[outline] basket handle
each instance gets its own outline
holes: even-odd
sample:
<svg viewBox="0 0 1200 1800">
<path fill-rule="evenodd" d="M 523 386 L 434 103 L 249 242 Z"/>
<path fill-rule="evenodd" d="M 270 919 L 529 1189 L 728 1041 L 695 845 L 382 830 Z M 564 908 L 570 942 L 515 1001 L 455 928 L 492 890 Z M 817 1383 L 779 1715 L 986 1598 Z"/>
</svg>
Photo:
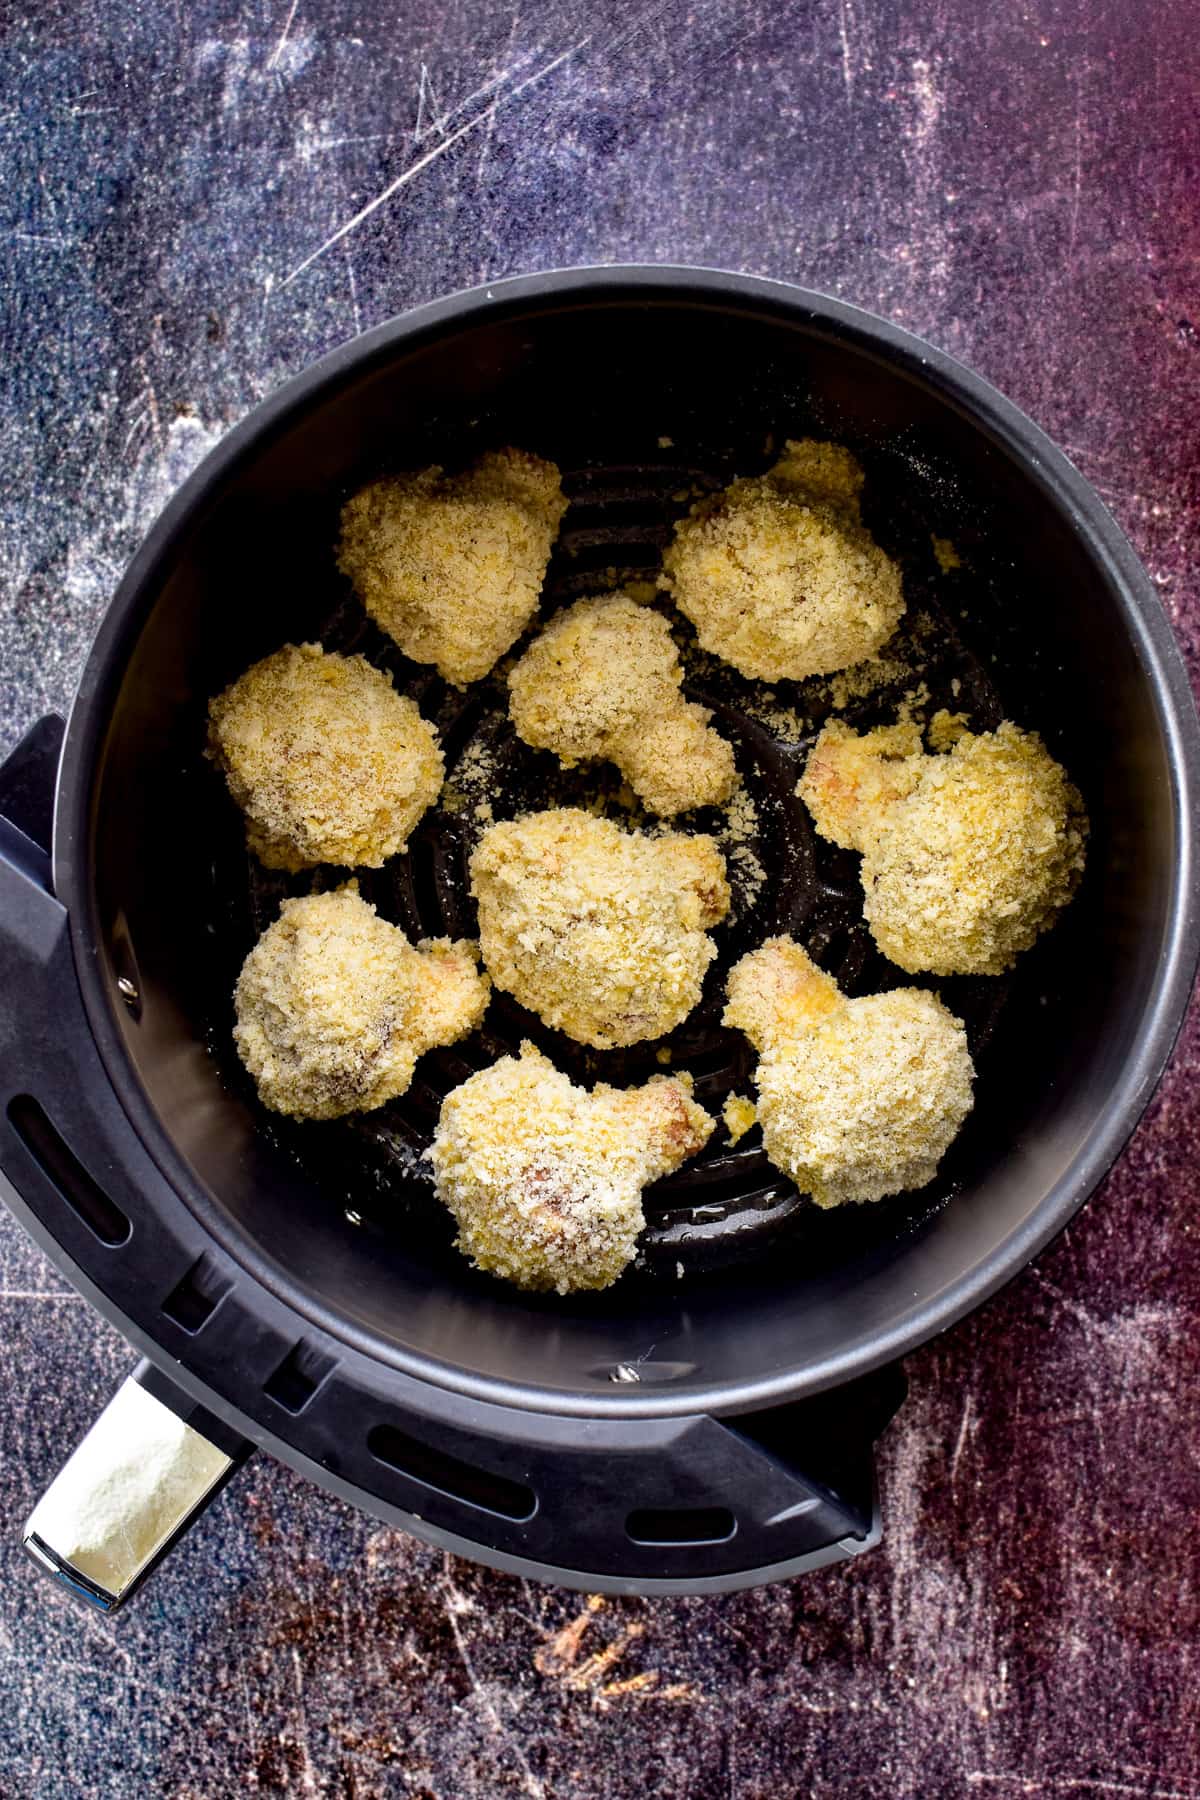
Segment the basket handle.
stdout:
<svg viewBox="0 0 1200 1800">
<path fill-rule="evenodd" d="M 123 1606 L 183 1533 L 206 1508 L 249 1455 L 253 1446 L 174 1386 L 167 1377 L 144 1359 L 117 1391 L 32 1511 L 22 1531 L 23 1547 L 35 1563 L 81 1601 L 109 1613 Z"/>
</svg>

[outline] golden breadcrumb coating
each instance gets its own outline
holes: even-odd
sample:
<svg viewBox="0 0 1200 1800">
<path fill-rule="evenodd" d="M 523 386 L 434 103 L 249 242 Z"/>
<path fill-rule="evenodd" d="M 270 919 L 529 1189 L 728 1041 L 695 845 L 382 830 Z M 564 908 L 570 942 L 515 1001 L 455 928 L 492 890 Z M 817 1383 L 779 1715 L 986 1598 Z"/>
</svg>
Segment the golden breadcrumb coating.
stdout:
<svg viewBox="0 0 1200 1800">
<path fill-rule="evenodd" d="M 848 510 L 855 519 L 859 518 L 859 504 L 865 480 L 863 470 L 850 450 L 843 445 L 810 439 L 787 440 L 782 454 L 769 473 L 771 479 L 776 485 L 796 490 L 807 498 L 825 502 Z"/>
<path fill-rule="evenodd" d="M 317 643 L 285 647 L 257 663 L 210 703 L 208 756 L 224 771 L 231 794 L 245 812 L 249 847 L 267 867 L 296 871 L 323 863 L 376 867 L 401 850 L 422 814 L 438 798 L 445 769 L 436 734 L 411 699 L 396 692 L 389 678 L 362 657 L 326 653 Z"/>
<path fill-rule="evenodd" d="M 612 760 L 648 810 L 665 815 L 727 801 L 737 780 L 732 748 L 709 724 L 709 710 L 685 700 L 680 690 L 684 675 L 667 619 L 621 592 L 579 601 L 555 615 L 509 675 L 511 720 L 519 736 L 533 747 L 553 751 L 567 768 L 591 760 Z"/>
<path fill-rule="evenodd" d="M 267 1108 L 298 1118 L 329 1119 L 378 1107 L 408 1090 L 417 1058 L 435 1046 L 453 1043 L 479 1025 L 488 1001 L 488 982 L 477 970 L 474 945 L 442 939 L 412 946 L 399 928 L 382 919 L 351 883 L 337 891 L 288 900 L 246 958 L 235 991 L 235 1044 Z"/>
<path fill-rule="evenodd" d="M 343 508 L 338 559 L 368 613 L 413 661 L 433 664 L 447 681 L 460 687 L 484 677 L 515 641 L 534 614 L 555 535 L 567 505 L 556 466 L 512 448 L 487 453 L 463 473 L 448 476 L 437 466 L 416 473 L 380 478 L 359 491 Z"/>
<path fill-rule="evenodd" d="M 861 851 L 865 915 L 876 942 L 887 957 L 908 972 L 1001 974 L 1055 921 L 1078 887 L 1084 866 L 1087 821 L 1081 796 L 1039 738 L 1006 721 L 994 732 L 973 734 L 953 714 L 941 713 L 931 723 L 930 737 L 935 746 L 951 745 L 945 754 L 925 754 L 916 726 L 882 727 L 860 736 L 841 722 L 828 723 L 815 744 L 799 787 L 820 834 L 845 847 Z"/>
<path fill-rule="evenodd" d="M 528 1289 L 567 1292 L 608 1287 L 631 1262 L 643 1224 L 642 1189 L 704 1147 L 715 1122 L 692 1098 L 690 1076 L 656 1076 L 640 1088 L 623 1091 L 599 1084 L 591 1094 L 575 1085 L 527 1041 L 518 1058 L 504 1057 L 451 1092 L 443 1103 L 431 1155 L 439 1195 L 458 1221 L 458 1247 L 480 1267 Z"/>
<path fill-rule="evenodd" d="M 702 501 L 680 525 L 664 557 L 663 584 L 695 627 L 702 646 L 749 677 L 774 680 L 829 674 L 874 655 L 894 630 L 904 610 L 900 571 L 861 524 L 858 498 L 864 475 L 850 452 L 837 445 L 793 439 L 777 464 L 762 477 L 737 479 L 723 493 Z"/>
<path fill-rule="evenodd" d="M 919 782 L 924 756 L 921 726 L 912 720 L 879 727 L 862 736 L 836 718 L 825 726 L 814 745 L 796 791 L 804 799 L 819 833 L 842 848 L 861 850 L 869 820 L 874 825 L 889 817 L 896 803 L 910 795 Z"/>
<path fill-rule="evenodd" d="M 868 1201 L 926 1185 L 972 1107 L 973 1065 L 962 1023 L 933 995 L 913 987 L 850 1000 L 792 939 L 779 936 L 742 959 L 730 973 L 725 1023 L 743 1030 L 761 1054 L 756 1074 L 759 1120 L 768 1157 L 822 1208 L 850 1201 Z"/>
<path fill-rule="evenodd" d="M 494 982 L 549 1024 L 598 1049 L 624 1046 L 670 1032 L 698 1002 L 705 972 L 717 952 L 706 932 L 725 916 L 731 899 L 723 859 L 711 837 L 670 833 L 653 837 L 625 830 L 608 820 L 570 808 L 549 810 L 493 826 L 484 833 L 471 860 L 472 890 L 478 903 L 482 955 Z"/>
</svg>

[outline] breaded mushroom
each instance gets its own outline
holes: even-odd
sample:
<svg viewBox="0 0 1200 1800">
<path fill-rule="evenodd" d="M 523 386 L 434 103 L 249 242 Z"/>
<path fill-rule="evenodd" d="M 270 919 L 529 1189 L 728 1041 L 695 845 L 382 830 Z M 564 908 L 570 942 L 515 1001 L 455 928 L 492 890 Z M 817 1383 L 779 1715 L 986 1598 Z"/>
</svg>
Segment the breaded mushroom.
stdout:
<svg viewBox="0 0 1200 1800">
<path fill-rule="evenodd" d="M 995 731 L 975 735 L 939 713 L 931 724 L 931 742 L 953 744 L 947 753 L 926 754 L 916 725 L 883 726 L 861 736 L 838 720 L 826 725 L 813 748 L 798 789 L 822 835 L 845 848 L 861 851 L 866 920 L 882 953 L 907 972 L 1000 974 L 1055 921 L 1078 887 L 1084 866 L 1087 821 L 1081 796 L 1038 737 L 1006 721 Z"/>
<path fill-rule="evenodd" d="M 553 751 L 566 767 L 597 759 L 613 761 L 647 809 L 666 816 L 727 801 L 737 780 L 732 747 L 709 725 L 709 710 L 682 697 L 683 672 L 667 618 L 619 592 L 577 602 L 555 615 L 509 674 L 510 716 L 518 735 L 533 747 Z"/>
<path fill-rule="evenodd" d="M 849 999 L 791 938 L 779 936 L 743 958 L 730 973 L 725 1023 L 744 1031 L 759 1052 L 757 1113 L 768 1158 L 823 1209 L 849 1201 L 870 1201 L 926 1185 L 972 1107 L 973 1065 L 962 1023 L 934 996 L 916 987 Z"/>
<path fill-rule="evenodd" d="M 487 453 L 464 472 L 448 476 L 437 466 L 416 473 L 380 478 L 359 491 L 343 508 L 338 559 L 368 613 L 413 661 L 434 664 L 445 680 L 460 687 L 482 678 L 512 645 L 533 616 L 555 536 L 567 505 L 556 466 L 512 448 Z"/>
<path fill-rule="evenodd" d="M 488 1002 L 488 982 L 477 970 L 474 945 L 442 939 L 412 946 L 400 929 L 383 919 L 350 883 L 339 891 L 289 899 L 246 958 L 235 991 L 235 1043 L 266 1107 L 295 1118 L 326 1119 L 376 1108 L 408 1090 L 417 1059 L 432 1047 L 453 1043 L 478 1026 Z"/>
<path fill-rule="evenodd" d="M 438 1193 L 459 1223 L 458 1247 L 480 1267 L 529 1290 L 573 1291 L 604 1288 L 613 1283 L 632 1260 L 643 1224 L 642 1189 L 703 1148 L 715 1122 L 693 1099 L 690 1076 L 654 1077 L 642 1087 L 623 1091 L 601 1084 L 590 1093 L 574 1084 L 527 1041 L 518 1058 L 505 1057 L 452 1091 L 443 1103 L 431 1154 Z"/>
<path fill-rule="evenodd" d="M 851 453 L 838 445 L 793 439 L 776 465 L 761 477 L 737 479 L 724 492 L 701 502 L 679 526 L 665 556 L 661 583 L 695 627 L 701 646 L 749 677 L 776 681 L 833 673 L 874 655 L 894 630 L 904 610 L 900 571 L 862 525 L 858 504 L 864 474 Z"/>
<path fill-rule="evenodd" d="M 285 647 L 257 663 L 210 703 L 208 755 L 224 772 L 231 793 L 245 814 L 249 847 L 266 866 L 294 871 L 321 864 L 378 867 L 403 848 L 420 815 L 439 797 L 445 769 L 436 734 L 411 699 L 396 692 L 389 678 L 361 656 L 341 656 L 312 643 Z"/>
<path fill-rule="evenodd" d="M 671 833 L 650 837 L 578 809 L 552 809 L 493 826 L 483 834 L 471 860 L 472 890 L 478 903 L 481 949 L 493 982 L 550 1025 L 597 1049 L 623 1046 L 665 1034 L 681 1022 L 698 1002 L 705 973 L 717 950 L 706 933 L 725 916 L 731 899 L 723 859 L 711 837 Z"/>
</svg>

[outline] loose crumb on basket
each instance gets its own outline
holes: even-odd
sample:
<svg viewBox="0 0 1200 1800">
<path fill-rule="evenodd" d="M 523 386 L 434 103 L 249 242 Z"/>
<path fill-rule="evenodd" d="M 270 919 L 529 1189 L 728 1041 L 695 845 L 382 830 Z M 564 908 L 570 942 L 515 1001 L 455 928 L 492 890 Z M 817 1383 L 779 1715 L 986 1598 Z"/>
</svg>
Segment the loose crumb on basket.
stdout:
<svg viewBox="0 0 1200 1800">
<path fill-rule="evenodd" d="M 744 786 L 740 786 L 723 809 L 724 823 L 714 834 L 725 859 L 734 892 L 736 911 L 754 908 L 767 878 L 767 872 L 753 846 L 759 831 L 758 808 L 752 796 Z"/>
<path fill-rule="evenodd" d="M 756 721 L 764 726 L 780 743 L 794 745 L 800 742 L 813 731 L 813 720 L 795 708 L 781 705 L 774 690 L 770 690 L 758 701 L 748 701 L 745 709 Z"/>
<path fill-rule="evenodd" d="M 747 1097 L 732 1092 L 727 1098 L 723 1107 L 723 1118 L 731 1145 L 736 1145 L 756 1123 L 757 1111 L 753 1102 Z"/>
<path fill-rule="evenodd" d="M 476 817 L 483 817 L 478 808 L 489 805 L 488 796 L 494 793 L 496 780 L 496 755 L 492 746 L 482 740 L 475 740 L 467 745 L 447 778 L 442 794 L 442 807 L 447 813 L 454 814 L 472 810 Z"/>
<path fill-rule="evenodd" d="M 866 659 L 828 678 L 826 690 L 834 708 L 841 710 L 856 700 L 866 698 L 879 689 L 902 679 L 911 672 L 910 666 L 893 655 L 883 655 Z"/>
<path fill-rule="evenodd" d="M 950 750 L 953 746 L 969 729 L 968 715 L 964 712 L 951 712 L 946 709 L 940 709 L 933 716 L 928 725 L 926 736 L 930 748 L 938 752 Z"/>
<path fill-rule="evenodd" d="M 897 722 L 922 724 L 931 697 L 928 685 L 922 680 L 906 691 L 901 697 L 897 710 Z"/>
<path fill-rule="evenodd" d="M 385 1150 L 388 1160 L 388 1167 L 379 1170 L 376 1177 L 377 1185 L 386 1187 L 390 1178 L 399 1177 L 428 1186 L 434 1185 L 429 1147 L 419 1147 L 395 1130 L 378 1128 L 373 1134 L 374 1140 Z"/>
</svg>

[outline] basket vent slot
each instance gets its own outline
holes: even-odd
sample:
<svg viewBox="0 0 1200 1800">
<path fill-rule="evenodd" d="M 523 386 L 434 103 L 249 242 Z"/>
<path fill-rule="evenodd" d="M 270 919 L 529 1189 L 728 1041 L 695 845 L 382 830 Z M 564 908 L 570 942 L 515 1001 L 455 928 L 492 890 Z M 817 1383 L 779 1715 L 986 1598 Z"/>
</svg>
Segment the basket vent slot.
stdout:
<svg viewBox="0 0 1200 1800">
<path fill-rule="evenodd" d="M 203 1253 L 162 1303 L 162 1312 L 189 1334 L 195 1334 L 205 1325 L 232 1284 L 232 1278 L 222 1271 L 208 1254 Z"/>
<path fill-rule="evenodd" d="M 7 1116 L 21 1142 L 75 1214 L 100 1242 L 109 1247 L 117 1247 L 127 1242 L 132 1234 L 132 1222 L 101 1188 L 72 1151 L 37 1100 L 28 1095 L 17 1095 L 8 1103 Z"/>
<path fill-rule="evenodd" d="M 736 1520 L 732 1512 L 724 1507 L 703 1508 L 641 1509 L 629 1513 L 626 1522 L 627 1535 L 636 1543 L 651 1546 L 674 1546 L 724 1543 L 732 1538 L 736 1530 Z"/>
<path fill-rule="evenodd" d="M 368 1448 L 378 1460 L 447 1497 L 510 1520 L 523 1521 L 532 1517 L 537 1507 L 536 1495 L 527 1485 L 464 1461 L 446 1452 L 413 1438 L 391 1425 L 378 1425 L 368 1435 Z"/>
<path fill-rule="evenodd" d="M 303 1339 L 295 1344 L 264 1385 L 264 1394 L 291 1414 L 299 1414 L 307 1405 L 336 1365 L 334 1359 L 317 1351 Z"/>
</svg>

